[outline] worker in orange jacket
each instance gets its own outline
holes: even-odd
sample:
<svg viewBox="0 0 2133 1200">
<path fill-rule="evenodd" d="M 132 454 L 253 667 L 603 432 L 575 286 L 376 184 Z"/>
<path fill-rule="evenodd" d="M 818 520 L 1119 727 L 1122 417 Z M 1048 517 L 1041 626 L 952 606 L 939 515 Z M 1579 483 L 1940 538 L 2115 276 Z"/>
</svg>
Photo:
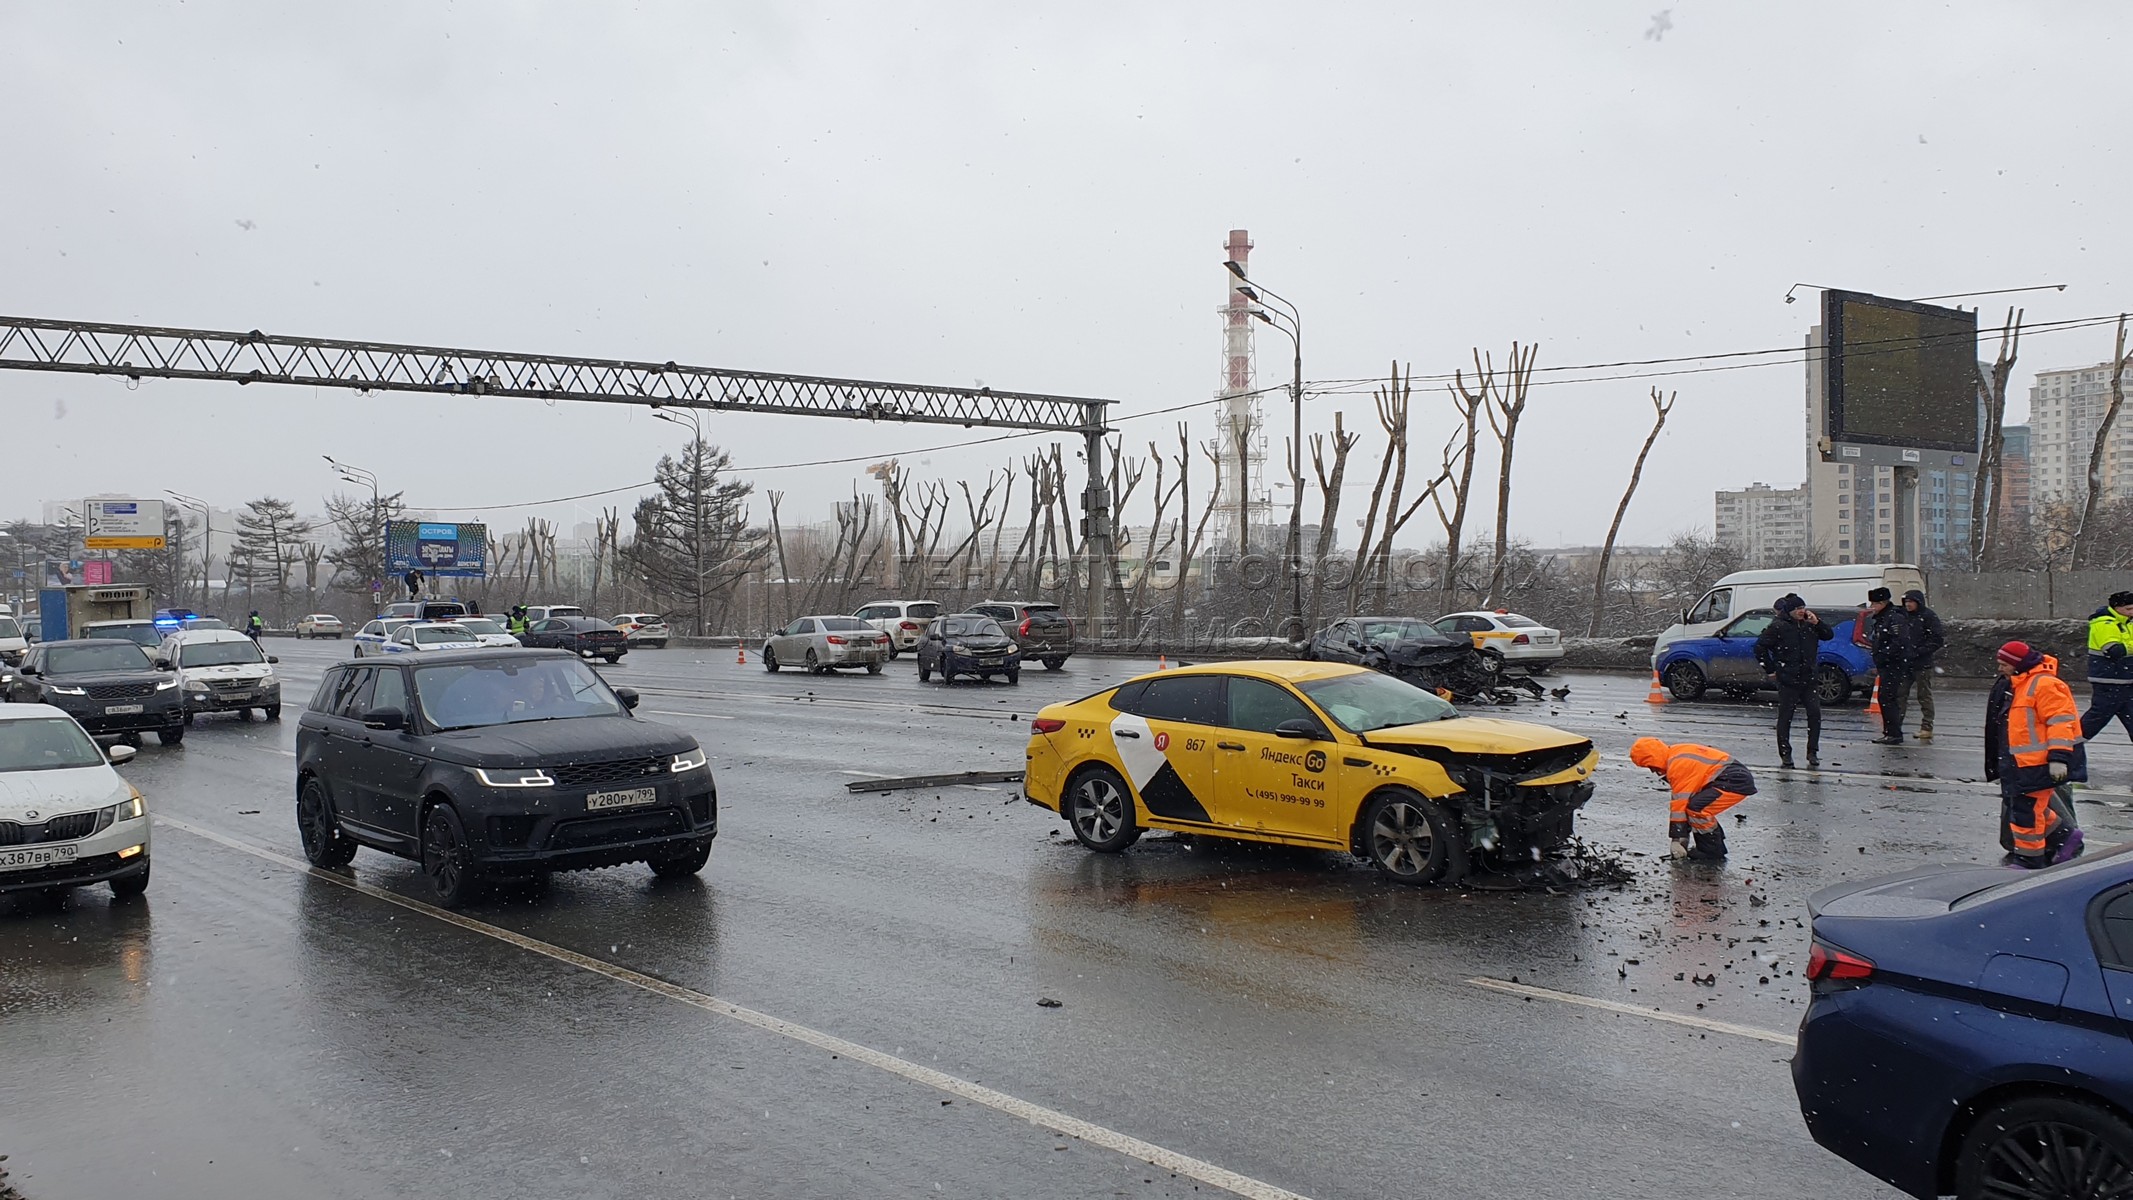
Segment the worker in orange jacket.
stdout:
<svg viewBox="0 0 2133 1200">
<path fill-rule="evenodd" d="M 1758 790 L 1750 770 L 1723 750 L 1691 743 L 1669 745 L 1657 738 L 1647 737 L 1635 740 L 1629 753 L 1633 764 L 1649 769 L 1666 781 L 1670 792 L 1669 828 L 1670 854 L 1673 859 L 1723 860 L 1727 855 L 1726 839 L 1717 817 Z"/>
<path fill-rule="evenodd" d="M 2039 869 L 2080 855 L 2084 840 L 2074 813 L 2069 783 L 2087 778 L 2079 712 L 2069 687 L 2057 675 L 2057 660 L 2019 641 L 2004 643 L 1996 655 L 1998 676 L 1988 699 L 1986 733 L 1986 777 L 2000 781 L 2003 803 L 2001 839 L 2009 865 Z"/>
</svg>

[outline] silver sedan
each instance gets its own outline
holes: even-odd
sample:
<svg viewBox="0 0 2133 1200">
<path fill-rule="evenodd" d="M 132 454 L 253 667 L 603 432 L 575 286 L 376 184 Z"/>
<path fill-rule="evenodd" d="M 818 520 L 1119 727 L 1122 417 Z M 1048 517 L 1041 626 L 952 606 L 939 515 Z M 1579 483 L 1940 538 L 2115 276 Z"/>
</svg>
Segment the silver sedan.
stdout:
<svg viewBox="0 0 2133 1200">
<path fill-rule="evenodd" d="M 799 666 L 813 674 L 840 668 L 863 667 L 871 674 L 879 674 L 889 655 L 889 637 L 866 622 L 848 615 L 817 615 L 798 618 L 764 640 L 761 655 L 765 670 L 776 673 L 782 666 Z"/>
</svg>

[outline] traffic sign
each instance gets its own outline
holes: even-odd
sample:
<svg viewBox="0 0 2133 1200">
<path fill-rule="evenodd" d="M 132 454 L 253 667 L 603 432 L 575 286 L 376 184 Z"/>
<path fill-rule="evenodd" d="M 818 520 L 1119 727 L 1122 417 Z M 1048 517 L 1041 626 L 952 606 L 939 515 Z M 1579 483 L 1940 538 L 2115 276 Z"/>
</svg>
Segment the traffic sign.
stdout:
<svg viewBox="0 0 2133 1200">
<path fill-rule="evenodd" d="M 166 548 L 164 509 L 163 502 L 158 500 L 85 500 L 85 527 L 84 548 L 91 549 L 161 550 Z"/>
</svg>

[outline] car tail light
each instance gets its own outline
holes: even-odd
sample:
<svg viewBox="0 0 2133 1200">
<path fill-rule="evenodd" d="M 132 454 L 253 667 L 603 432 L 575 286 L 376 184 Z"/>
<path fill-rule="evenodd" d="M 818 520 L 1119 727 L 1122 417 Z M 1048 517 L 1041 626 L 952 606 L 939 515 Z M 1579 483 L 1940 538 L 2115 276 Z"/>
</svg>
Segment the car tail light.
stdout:
<svg viewBox="0 0 2133 1200">
<path fill-rule="evenodd" d="M 826 637 L 827 644 L 838 645 L 842 645 L 846 644 L 846 638 L 836 635 L 830 635 Z"/>
<path fill-rule="evenodd" d="M 1512 640 L 1514 645 L 1526 645 L 1531 644 L 1531 640 L 1528 634 L 1520 633 L 1515 636 Z"/>
<path fill-rule="evenodd" d="M 1064 729 L 1065 723 L 1062 719 L 1037 717 L 1033 720 L 1031 726 L 1033 734 L 1048 734 Z"/>
<path fill-rule="evenodd" d="M 1871 977 L 1875 968 L 1871 960 L 1816 940 L 1812 944 L 1806 970 L 1807 979 L 1811 982 L 1823 980 L 1864 980 Z"/>
<path fill-rule="evenodd" d="M 902 621 L 898 623 L 901 630 L 909 632 L 916 632 L 919 628 L 918 624 L 908 621 Z"/>
<path fill-rule="evenodd" d="M 1030 617 L 1025 617 L 1018 627 L 1018 635 L 1022 637 L 1028 637 L 1031 629 L 1032 621 Z"/>
</svg>

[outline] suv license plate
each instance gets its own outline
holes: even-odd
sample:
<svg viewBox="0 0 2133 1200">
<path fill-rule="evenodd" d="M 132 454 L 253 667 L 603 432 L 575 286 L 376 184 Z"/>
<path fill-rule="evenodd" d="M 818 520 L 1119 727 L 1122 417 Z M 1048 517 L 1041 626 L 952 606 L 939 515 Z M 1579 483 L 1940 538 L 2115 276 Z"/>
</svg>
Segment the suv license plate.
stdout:
<svg viewBox="0 0 2133 1200">
<path fill-rule="evenodd" d="M 71 844 L 31 848 L 0 852 L 0 870 L 11 870 L 32 868 L 72 861 L 77 858 L 78 846 Z"/>
<path fill-rule="evenodd" d="M 652 803 L 656 798 L 656 789 L 647 787 L 605 792 L 590 793 L 586 798 L 587 810 L 598 810 L 634 806 Z"/>
<path fill-rule="evenodd" d="M 144 706 L 139 704 L 106 705 L 105 714 L 110 715 L 138 714 L 144 712 Z"/>
</svg>

